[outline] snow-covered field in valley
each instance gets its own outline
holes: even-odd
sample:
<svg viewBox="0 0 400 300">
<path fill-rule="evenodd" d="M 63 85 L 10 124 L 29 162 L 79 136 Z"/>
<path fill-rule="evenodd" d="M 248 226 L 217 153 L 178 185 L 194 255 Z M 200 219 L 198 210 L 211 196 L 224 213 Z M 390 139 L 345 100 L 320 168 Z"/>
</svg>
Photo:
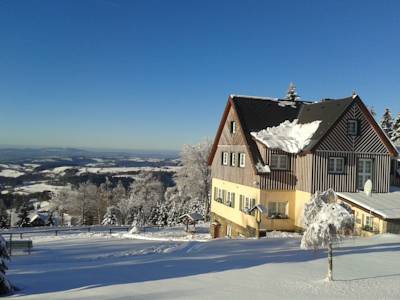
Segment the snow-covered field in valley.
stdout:
<svg viewBox="0 0 400 300">
<path fill-rule="evenodd" d="M 224 239 L 204 241 L 190 240 L 186 241 L 166 240 L 140 240 L 128 238 L 121 233 L 114 235 L 82 233 L 56 237 L 50 236 L 33 236 L 34 250 L 31 255 L 18 255 L 13 257 L 8 274 L 11 282 L 21 289 L 14 297 L 22 299 L 400 299 L 400 236 L 392 235 L 383 235 L 370 238 L 357 238 L 346 240 L 334 253 L 334 282 L 326 282 L 327 261 L 326 254 L 322 251 L 317 252 L 300 250 L 300 237 L 293 235 L 282 236 L 276 233 L 260 240 L 248 239 Z"/>
</svg>

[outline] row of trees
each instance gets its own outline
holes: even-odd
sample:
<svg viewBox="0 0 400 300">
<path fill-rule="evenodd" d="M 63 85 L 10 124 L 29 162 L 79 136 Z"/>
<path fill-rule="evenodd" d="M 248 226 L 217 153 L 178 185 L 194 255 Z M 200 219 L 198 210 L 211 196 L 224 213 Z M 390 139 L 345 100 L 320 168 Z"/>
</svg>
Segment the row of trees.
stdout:
<svg viewBox="0 0 400 300">
<path fill-rule="evenodd" d="M 76 188 L 63 190 L 53 195 L 50 201 L 52 212 L 62 216 L 66 214 L 73 216 L 78 224 L 86 225 L 93 224 L 130 224 L 134 223 L 140 226 L 147 225 L 172 225 L 177 223 L 180 215 L 190 212 L 197 212 L 208 218 L 210 198 L 210 177 L 207 159 L 210 150 L 211 144 L 208 140 L 195 145 L 184 145 L 181 155 L 182 165 L 174 176 L 175 186 L 166 188 L 156 173 L 139 173 L 132 184 L 127 188 L 120 182 L 115 186 L 108 180 L 98 186 L 89 181 L 79 184 Z"/>
<path fill-rule="evenodd" d="M 390 110 L 390 109 L 386 108 L 384 113 L 380 122 L 380 124 L 382 128 L 390 139 L 396 144 L 400 144 L 400 114 L 399 112 L 396 118 L 397 119 L 394 119 Z"/>
</svg>

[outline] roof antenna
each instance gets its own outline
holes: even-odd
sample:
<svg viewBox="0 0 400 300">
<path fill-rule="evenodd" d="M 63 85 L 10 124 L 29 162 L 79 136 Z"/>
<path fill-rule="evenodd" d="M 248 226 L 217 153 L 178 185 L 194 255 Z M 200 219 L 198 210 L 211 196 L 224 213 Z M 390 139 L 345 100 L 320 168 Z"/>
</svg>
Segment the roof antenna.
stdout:
<svg viewBox="0 0 400 300">
<path fill-rule="evenodd" d="M 300 99 L 299 95 L 297 94 L 296 87 L 294 84 L 294 83 L 291 82 L 289 85 L 286 97 L 285 99 L 291 101 L 296 101 Z"/>
</svg>

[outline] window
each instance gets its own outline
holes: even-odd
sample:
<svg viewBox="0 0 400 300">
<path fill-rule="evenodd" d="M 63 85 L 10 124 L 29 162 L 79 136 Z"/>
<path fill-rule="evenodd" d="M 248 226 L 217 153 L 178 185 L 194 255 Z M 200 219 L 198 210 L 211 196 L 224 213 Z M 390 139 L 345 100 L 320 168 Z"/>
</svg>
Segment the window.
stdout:
<svg viewBox="0 0 400 300">
<path fill-rule="evenodd" d="M 367 231 L 373 231 L 374 229 L 374 218 L 375 217 L 368 215 L 365 216 L 365 221 L 363 229 Z"/>
<path fill-rule="evenodd" d="M 239 153 L 239 167 L 245 167 L 245 153 Z"/>
<path fill-rule="evenodd" d="M 239 209 L 242 211 L 244 211 L 245 206 L 244 205 L 245 197 L 244 195 L 240 195 L 239 198 Z"/>
<path fill-rule="evenodd" d="M 268 205 L 268 216 L 269 218 L 278 219 L 283 219 L 287 218 L 287 202 L 269 202 Z"/>
<path fill-rule="evenodd" d="M 231 207 L 234 208 L 235 206 L 235 193 L 231 192 L 228 192 L 227 195 L 227 200 L 226 205 Z"/>
<path fill-rule="evenodd" d="M 363 190 L 365 184 L 368 179 L 372 179 L 373 161 L 372 159 L 364 159 L 360 158 L 358 161 L 357 172 L 357 185 L 359 190 Z"/>
<path fill-rule="evenodd" d="M 356 120 L 348 120 L 347 129 L 348 135 L 355 136 L 357 136 L 359 134 L 358 125 L 358 121 Z"/>
<path fill-rule="evenodd" d="M 342 157 L 330 157 L 329 160 L 328 172 L 330 173 L 339 174 L 343 174 L 344 172 L 344 163 L 345 159 Z"/>
<path fill-rule="evenodd" d="M 218 197 L 218 188 L 216 187 L 214 187 L 214 195 L 213 199 L 216 201 Z"/>
<path fill-rule="evenodd" d="M 222 152 L 222 165 L 228 165 L 228 152 Z"/>
<path fill-rule="evenodd" d="M 236 123 L 235 121 L 231 121 L 230 126 L 230 130 L 231 134 L 235 134 L 236 132 Z"/>
<path fill-rule="evenodd" d="M 277 170 L 287 170 L 288 168 L 288 157 L 287 155 L 273 154 L 271 156 L 271 168 Z"/>
<path fill-rule="evenodd" d="M 235 166 L 236 164 L 236 153 L 231 153 L 231 157 L 230 158 L 231 162 L 231 166 Z"/>
</svg>

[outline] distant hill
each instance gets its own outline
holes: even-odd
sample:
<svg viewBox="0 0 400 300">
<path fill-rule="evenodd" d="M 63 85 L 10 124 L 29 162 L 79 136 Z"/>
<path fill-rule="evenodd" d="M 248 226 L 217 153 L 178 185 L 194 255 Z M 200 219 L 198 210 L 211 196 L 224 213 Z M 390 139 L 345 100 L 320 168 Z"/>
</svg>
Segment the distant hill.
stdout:
<svg viewBox="0 0 400 300">
<path fill-rule="evenodd" d="M 52 158 L 75 157 L 84 157 L 88 158 L 95 157 L 126 157 L 136 155 L 140 157 L 171 158 L 178 157 L 179 153 L 176 151 L 157 151 L 159 150 L 151 151 L 144 151 L 140 150 L 136 151 L 116 151 L 105 150 L 107 151 L 88 150 L 73 148 L 52 147 L 40 148 L 33 148 L 25 147 L 27 148 L 11 147 L 0 147 L 0 162 L 11 161 L 16 161 L 37 159 Z"/>
</svg>

